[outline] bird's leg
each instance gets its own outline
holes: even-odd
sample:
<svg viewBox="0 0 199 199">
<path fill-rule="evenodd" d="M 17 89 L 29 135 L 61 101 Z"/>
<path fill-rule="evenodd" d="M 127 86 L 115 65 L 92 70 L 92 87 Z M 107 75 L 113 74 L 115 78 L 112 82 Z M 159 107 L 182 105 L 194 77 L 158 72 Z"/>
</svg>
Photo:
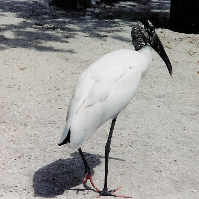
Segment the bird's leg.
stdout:
<svg viewBox="0 0 199 199">
<path fill-rule="evenodd" d="M 112 120 L 111 126 L 109 134 L 106 145 L 105 146 L 105 176 L 104 183 L 104 187 L 102 192 L 106 192 L 108 191 L 107 186 L 108 169 L 108 165 L 109 153 L 111 149 L 110 150 L 111 140 L 112 136 L 116 120 L 116 118 Z"/>
<path fill-rule="evenodd" d="M 90 168 L 88 165 L 88 164 L 82 151 L 80 147 L 78 150 L 80 154 L 84 164 L 85 170 L 85 176 L 83 182 L 84 186 L 86 184 L 88 180 L 89 180 L 92 186 L 95 190 L 95 191 L 99 192 L 99 190 L 95 185 L 93 182 Z"/>
<path fill-rule="evenodd" d="M 108 165 L 109 153 L 111 149 L 110 147 L 111 143 L 111 139 L 113 134 L 114 127 L 116 122 L 117 117 L 113 119 L 111 124 L 111 128 L 110 129 L 109 134 L 106 145 L 105 146 L 105 173 L 104 186 L 103 190 L 99 192 L 100 194 L 100 196 L 111 196 L 125 198 L 131 198 L 131 197 L 120 195 L 113 194 L 120 188 L 117 188 L 113 190 L 108 190 L 107 184 L 108 170 Z"/>
</svg>

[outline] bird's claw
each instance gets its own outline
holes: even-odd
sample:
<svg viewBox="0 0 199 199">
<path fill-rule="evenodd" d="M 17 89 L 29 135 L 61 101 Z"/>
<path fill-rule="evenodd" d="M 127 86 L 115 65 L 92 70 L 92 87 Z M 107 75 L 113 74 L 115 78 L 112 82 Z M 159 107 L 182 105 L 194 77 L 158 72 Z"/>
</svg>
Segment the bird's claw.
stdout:
<svg viewBox="0 0 199 199">
<path fill-rule="evenodd" d="M 115 189 L 109 191 L 112 193 L 114 193 L 118 191 L 121 187 L 119 186 Z"/>
<path fill-rule="evenodd" d="M 87 181 L 89 180 L 92 186 L 96 192 L 100 192 L 100 191 L 95 185 L 93 182 L 92 177 L 90 173 L 86 173 L 86 174 L 83 180 L 83 184 L 86 185 Z"/>
<path fill-rule="evenodd" d="M 83 183 L 86 187 L 87 180 L 88 182 L 88 179 L 91 184 L 94 190 L 99 193 L 99 196 L 96 198 L 99 198 L 101 196 L 111 196 L 121 198 L 133 198 L 129 196 L 119 195 L 115 194 L 115 192 L 116 192 L 121 188 L 120 186 L 115 189 L 108 191 L 104 190 L 100 191 L 95 185 L 93 182 L 92 177 L 90 173 L 86 173 L 86 174 L 83 180 Z"/>
<path fill-rule="evenodd" d="M 103 190 L 98 193 L 101 194 L 97 197 L 104 196 L 111 196 L 121 198 L 133 198 L 129 196 L 128 196 L 113 194 L 116 192 L 120 189 L 120 185 L 118 188 L 108 191 Z"/>
</svg>

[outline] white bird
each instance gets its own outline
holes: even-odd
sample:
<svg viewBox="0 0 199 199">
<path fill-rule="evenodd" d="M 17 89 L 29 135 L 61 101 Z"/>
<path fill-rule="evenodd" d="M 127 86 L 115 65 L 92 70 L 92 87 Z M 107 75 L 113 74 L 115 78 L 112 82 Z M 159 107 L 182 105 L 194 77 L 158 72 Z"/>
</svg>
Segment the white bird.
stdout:
<svg viewBox="0 0 199 199">
<path fill-rule="evenodd" d="M 60 146 L 64 144 L 69 143 L 73 148 L 78 149 L 84 163 L 85 169 L 85 177 L 83 182 L 85 183 L 89 180 L 94 188 L 100 195 L 107 196 L 118 196 L 113 193 L 117 190 L 109 191 L 107 187 L 108 166 L 108 162 L 111 140 L 117 116 L 129 103 L 135 94 L 136 90 L 141 79 L 152 61 L 152 49 L 154 49 L 161 57 L 164 61 L 171 76 L 172 74 L 172 67 L 168 57 L 156 33 L 153 25 L 148 20 L 142 20 L 142 22 L 137 22 L 133 24 L 131 34 L 132 40 L 135 50 L 125 49 L 118 50 L 107 54 L 92 64 L 81 76 L 77 84 L 75 92 L 69 106 L 66 121 L 66 125 L 63 134 L 59 143 Z M 105 174 L 104 187 L 102 191 L 96 188 L 92 180 L 90 169 L 81 149 L 81 143 L 92 136 L 100 126 L 103 124 L 111 118 L 112 122 L 108 138 L 105 148 Z"/>
</svg>

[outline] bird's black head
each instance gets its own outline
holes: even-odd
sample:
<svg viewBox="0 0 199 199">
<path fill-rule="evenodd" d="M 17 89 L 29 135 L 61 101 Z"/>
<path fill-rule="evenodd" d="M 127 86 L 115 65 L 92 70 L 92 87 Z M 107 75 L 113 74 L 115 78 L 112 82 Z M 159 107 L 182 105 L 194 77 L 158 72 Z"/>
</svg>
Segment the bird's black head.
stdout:
<svg viewBox="0 0 199 199">
<path fill-rule="evenodd" d="M 134 46 L 136 51 L 140 50 L 141 49 L 145 46 L 149 45 L 158 53 L 165 63 L 167 67 L 170 74 L 171 76 L 172 74 L 172 66 L 168 57 L 160 40 L 158 36 L 155 31 L 155 28 L 152 23 L 148 20 L 141 20 L 143 21 L 135 22 L 132 26 L 131 34 L 132 40 L 132 42 Z"/>
</svg>

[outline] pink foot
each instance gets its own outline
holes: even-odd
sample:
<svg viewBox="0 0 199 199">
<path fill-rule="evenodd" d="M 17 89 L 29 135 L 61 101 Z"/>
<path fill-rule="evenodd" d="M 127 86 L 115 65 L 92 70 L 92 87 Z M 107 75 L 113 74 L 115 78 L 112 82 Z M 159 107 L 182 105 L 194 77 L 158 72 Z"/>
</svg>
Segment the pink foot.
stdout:
<svg viewBox="0 0 199 199">
<path fill-rule="evenodd" d="M 102 196 L 111 196 L 121 198 L 131 198 L 133 197 L 122 195 L 113 194 L 116 192 L 121 188 L 119 187 L 113 190 L 107 191 L 105 191 L 103 190 L 98 193 L 100 194 L 99 197 Z"/>
<path fill-rule="evenodd" d="M 95 185 L 93 182 L 91 174 L 86 173 L 85 178 L 84 176 L 83 184 L 86 184 L 88 180 L 89 180 L 92 186 L 96 192 L 100 192 L 100 191 Z"/>
<path fill-rule="evenodd" d="M 89 180 L 94 190 L 99 193 L 99 196 L 97 197 L 104 196 L 111 196 L 121 198 L 133 198 L 129 196 L 119 195 L 115 194 L 115 192 L 116 192 L 121 188 L 119 187 L 113 190 L 107 191 L 103 191 L 103 190 L 101 191 L 97 188 L 93 182 L 91 174 L 87 173 L 86 174 L 83 180 L 83 184 L 86 184 L 88 180 Z"/>
</svg>

